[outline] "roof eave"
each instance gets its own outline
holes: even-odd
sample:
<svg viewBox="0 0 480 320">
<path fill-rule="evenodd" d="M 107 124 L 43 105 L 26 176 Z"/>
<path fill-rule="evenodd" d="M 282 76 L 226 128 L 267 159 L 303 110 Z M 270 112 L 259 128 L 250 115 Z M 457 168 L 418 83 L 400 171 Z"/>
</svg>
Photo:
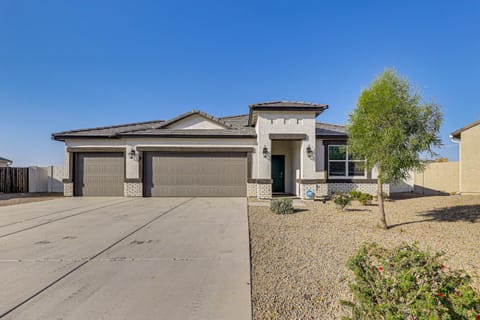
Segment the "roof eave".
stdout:
<svg viewBox="0 0 480 320">
<path fill-rule="evenodd" d="M 152 134 L 145 133 L 140 134 L 122 134 L 121 137 L 130 138 L 146 138 L 150 137 L 165 138 L 229 138 L 227 139 L 234 138 L 256 138 L 256 134 L 245 134 L 229 135 L 207 134 L 162 134 L 150 133 Z"/>
<path fill-rule="evenodd" d="M 316 117 L 330 107 L 327 104 L 323 105 L 305 104 L 305 106 L 272 106 L 257 104 L 248 105 L 250 109 L 248 121 L 248 125 L 251 126 L 255 125 L 253 117 L 253 113 L 256 111 L 301 111 L 299 112 L 308 111 L 315 112 Z"/>
</svg>

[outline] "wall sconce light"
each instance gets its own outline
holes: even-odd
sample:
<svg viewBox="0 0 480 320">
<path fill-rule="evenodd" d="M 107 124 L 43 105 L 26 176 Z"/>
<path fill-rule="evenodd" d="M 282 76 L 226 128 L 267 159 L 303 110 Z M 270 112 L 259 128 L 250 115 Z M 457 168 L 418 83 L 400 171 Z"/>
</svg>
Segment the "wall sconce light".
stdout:
<svg viewBox="0 0 480 320">
<path fill-rule="evenodd" d="M 264 146 L 263 149 L 263 154 L 264 158 L 267 158 L 268 156 L 268 150 L 266 146 Z"/>
<path fill-rule="evenodd" d="M 307 155 L 310 159 L 313 159 L 313 151 L 310 145 L 308 145 L 306 149 Z"/>
<path fill-rule="evenodd" d="M 128 154 L 130 159 L 134 159 L 136 155 L 136 153 L 135 149 L 132 148 Z"/>
</svg>

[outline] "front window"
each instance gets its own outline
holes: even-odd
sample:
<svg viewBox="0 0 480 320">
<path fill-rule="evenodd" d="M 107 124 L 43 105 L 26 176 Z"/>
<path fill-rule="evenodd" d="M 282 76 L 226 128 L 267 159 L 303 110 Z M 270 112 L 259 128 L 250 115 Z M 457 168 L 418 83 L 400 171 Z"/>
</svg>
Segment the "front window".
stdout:
<svg viewBox="0 0 480 320">
<path fill-rule="evenodd" d="M 347 145 L 328 145 L 328 170 L 329 178 L 366 178 L 366 161 L 355 156 L 350 152 Z"/>
</svg>

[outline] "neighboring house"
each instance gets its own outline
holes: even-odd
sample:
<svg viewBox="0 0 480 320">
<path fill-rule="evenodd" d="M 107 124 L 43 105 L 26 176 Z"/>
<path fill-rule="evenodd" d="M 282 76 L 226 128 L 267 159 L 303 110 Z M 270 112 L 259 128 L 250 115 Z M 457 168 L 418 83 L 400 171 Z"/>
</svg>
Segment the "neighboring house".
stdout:
<svg viewBox="0 0 480 320">
<path fill-rule="evenodd" d="M 12 161 L 8 159 L 1 157 L 0 158 L 0 167 L 7 167 L 11 165 L 12 163 Z"/>
<path fill-rule="evenodd" d="M 480 194 L 480 120 L 477 121 L 457 130 L 451 134 L 451 137 L 460 144 L 459 169 L 459 192 L 462 194 Z"/>
<path fill-rule="evenodd" d="M 155 121 L 53 133 L 53 139 L 66 142 L 64 192 L 66 196 L 191 196 L 248 196 L 268 199 L 275 193 L 291 194 L 304 198 L 307 190 L 312 190 L 318 195 L 325 195 L 337 191 L 359 190 L 373 194 L 377 191 L 375 172 L 366 171 L 364 160 L 353 158 L 347 151 L 346 127 L 316 122 L 316 118 L 327 109 L 327 105 L 311 103 L 279 101 L 253 104 L 249 106 L 249 113 L 244 115 L 216 118 L 200 111 L 192 111 L 166 121 Z"/>
</svg>

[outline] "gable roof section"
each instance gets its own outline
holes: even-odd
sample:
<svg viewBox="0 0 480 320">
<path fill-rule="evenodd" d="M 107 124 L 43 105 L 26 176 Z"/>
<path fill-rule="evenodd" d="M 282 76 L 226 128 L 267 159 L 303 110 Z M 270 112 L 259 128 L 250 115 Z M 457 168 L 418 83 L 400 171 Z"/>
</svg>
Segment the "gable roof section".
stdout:
<svg viewBox="0 0 480 320">
<path fill-rule="evenodd" d="M 192 110 L 192 111 L 182 114 L 169 120 L 164 122 L 154 129 L 158 129 L 167 127 L 175 123 L 192 116 L 197 115 L 202 117 L 224 128 L 229 129 L 232 127 L 228 124 L 222 120 L 218 118 L 212 116 L 206 113 L 199 110 Z"/>
<path fill-rule="evenodd" d="M 465 126 L 457 130 L 450 134 L 454 138 L 460 139 L 461 137 L 461 133 L 465 131 L 478 125 L 480 125 L 480 120 L 478 120 Z"/>
<path fill-rule="evenodd" d="M 256 135 L 254 128 L 247 127 L 244 125 L 247 121 L 247 115 L 234 116 L 221 118 L 216 118 L 206 113 L 196 110 L 189 112 L 173 118 L 167 121 L 159 120 L 110 126 L 83 129 L 60 132 L 52 134 L 52 139 L 60 141 L 73 138 L 110 138 L 133 137 L 153 137 L 155 136 L 168 137 L 255 137 Z M 193 115 L 199 115 L 219 125 L 226 129 L 174 129 L 168 128 L 169 125 Z"/>
<path fill-rule="evenodd" d="M 292 101 L 271 101 L 269 102 L 265 102 L 257 103 L 249 105 L 250 112 L 249 113 L 249 125 L 254 125 L 256 121 L 256 111 L 314 111 L 317 116 L 325 110 L 328 109 L 328 105 L 324 104 L 320 104 L 308 102 Z"/>
</svg>

